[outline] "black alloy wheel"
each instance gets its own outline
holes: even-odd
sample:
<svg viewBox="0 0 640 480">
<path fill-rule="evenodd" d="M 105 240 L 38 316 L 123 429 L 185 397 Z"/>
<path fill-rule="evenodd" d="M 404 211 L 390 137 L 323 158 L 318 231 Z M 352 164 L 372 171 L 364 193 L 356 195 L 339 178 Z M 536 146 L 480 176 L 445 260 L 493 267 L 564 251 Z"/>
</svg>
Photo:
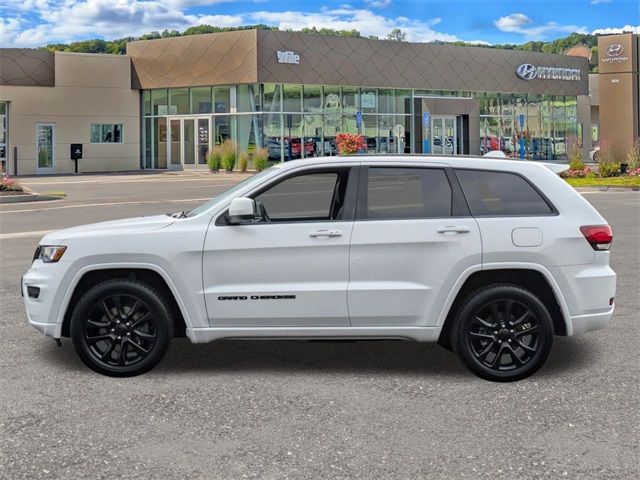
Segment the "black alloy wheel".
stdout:
<svg viewBox="0 0 640 480">
<path fill-rule="evenodd" d="M 76 306 L 71 321 L 71 334 L 74 347 L 83 361 L 91 368 L 100 373 L 113 376 L 131 376 L 146 372 L 158 363 L 168 347 L 172 334 L 172 324 L 169 308 L 158 293 L 147 285 L 133 280 L 110 280 L 97 285 L 84 294 Z"/>
<path fill-rule="evenodd" d="M 529 376 L 541 367 L 549 354 L 553 337 L 553 327 L 551 318 L 544 304 L 532 293 L 517 286 L 509 285 L 495 285 L 477 292 L 469 297 L 458 313 L 454 321 L 454 348 L 465 364 L 477 375 L 483 378 L 495 381 L 515 381 Z"/>
</svg>

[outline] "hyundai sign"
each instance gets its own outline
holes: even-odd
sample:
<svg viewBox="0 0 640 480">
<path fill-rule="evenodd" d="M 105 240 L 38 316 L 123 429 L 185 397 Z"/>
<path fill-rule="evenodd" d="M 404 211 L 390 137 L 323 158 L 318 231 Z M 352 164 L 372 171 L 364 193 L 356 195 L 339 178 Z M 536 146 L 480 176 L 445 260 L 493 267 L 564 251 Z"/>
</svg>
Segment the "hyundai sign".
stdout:
<svg viewBox="0 0 640 480">
<path fill-rule="evenodd" d="M 621 63 L 625 62 L 629 60 L 629 55 L 624 55 L 625 51 L 623 45 L 619 44 L 611 44 L 606 47 L 604 51 L 605 55 L 601 60 L 602 63 Z"/>
<path fill-rule="evenodd" d="M 564 68 L 541 66 L 537 66 L 530 64 L 522 64 L 516 68 L 516 74 L 522 79 L 528 81 L 536 79 L 565 80 L 581 80 L 581 73 L 580 69 Z"/>
</svg>

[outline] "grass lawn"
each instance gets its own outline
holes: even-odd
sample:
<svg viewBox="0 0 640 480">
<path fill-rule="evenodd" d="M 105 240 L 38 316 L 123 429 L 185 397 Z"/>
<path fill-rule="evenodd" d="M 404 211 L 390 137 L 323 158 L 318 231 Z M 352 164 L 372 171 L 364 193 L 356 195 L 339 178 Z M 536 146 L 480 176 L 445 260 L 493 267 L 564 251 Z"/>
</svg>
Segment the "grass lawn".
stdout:
<svg viewBox="0 0 640 480">
<path fill-rule="evenodd" d="M 640 176 L 630 177 L 632 176 L 625 176 L 623 177 L 597 178 L 569 178 L 565 179 L 572 187 L 588 187 L 592 186 L 596 187 L 619 186 L 640 187 Z"/>
</svg>

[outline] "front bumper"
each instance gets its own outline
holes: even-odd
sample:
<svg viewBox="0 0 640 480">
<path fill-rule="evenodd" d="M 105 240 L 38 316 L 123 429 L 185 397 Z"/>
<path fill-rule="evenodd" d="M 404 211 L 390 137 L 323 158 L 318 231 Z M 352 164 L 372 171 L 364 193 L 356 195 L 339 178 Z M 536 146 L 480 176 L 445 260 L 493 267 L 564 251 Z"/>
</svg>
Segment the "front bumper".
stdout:
<svg viewBox="0 0 640 480">
<path fill-rule="evenodd" d="M 29 324 L 45 335 L 55 338 L 60 338 L 61 334 L 61 325 L 57 322 L 58 312 L 54 305 L 59 303 L 56 298 L 60 281 L 62 277 L 61 273 L 65 270 L 66 266 L 57 264 L 43 264 L 40 260 L 35 260 L 30 269 L 22 278 L 20 286 Z M 38 287 L 40 291 L 37 298 L 29 297 L 27 289 L 28 286 Z"/>
</svg>

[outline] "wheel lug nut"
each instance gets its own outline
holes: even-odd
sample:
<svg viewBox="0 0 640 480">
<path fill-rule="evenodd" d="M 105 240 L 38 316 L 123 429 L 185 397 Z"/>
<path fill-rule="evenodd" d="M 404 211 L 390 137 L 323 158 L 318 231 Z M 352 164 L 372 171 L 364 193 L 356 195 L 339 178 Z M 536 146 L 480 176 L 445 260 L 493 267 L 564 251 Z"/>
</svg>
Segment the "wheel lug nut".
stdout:
<svg viewBox="0 0 640 480">
<path fill-rule="evenodd" d="M 116 324 L 120 324 L 120 321 L 118 320 L 116 320 Z"/>
<path fill-rule="evenodd" d="M 502 344 L 502 340 L 498 340 L 498 344 Z"/>
<path fill-rule="evenodd" d="M 131 335 L 130 331 L 129 333 L 128 331 L 126 334 L 127 337 L 130 337 Z"/>
<path fill-rule="evenodd" d="M 496 331 L 494 331 L 493 334 L 496 335 L 499 333 Z"/>
<path fill-rule="evenodd" d="M 514 330 L 512 329 L 511 328 L 510 333 L 514 333 Z"/>
<path fill-rule="evenodd" d="M 508 339 L 508 342 L 511 343 L 512 343 L 512 339 Z"/>
<path fill-rule="evenodd" d="M 113 333 L 116 331 L 113 329 L 111 329 L 110 332 Z"/>
<path fill-rule="evenodd" d="M 121 336 L 117 336 L 117 340 L 121 340 Z"/>
</svg>

